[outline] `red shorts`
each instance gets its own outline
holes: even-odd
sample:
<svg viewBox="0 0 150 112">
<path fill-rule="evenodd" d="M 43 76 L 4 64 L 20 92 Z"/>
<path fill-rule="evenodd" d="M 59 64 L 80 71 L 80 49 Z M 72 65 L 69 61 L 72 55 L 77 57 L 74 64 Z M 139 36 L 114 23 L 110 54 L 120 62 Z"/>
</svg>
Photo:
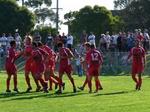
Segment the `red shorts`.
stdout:
<svg viewBox="0 0 150 112">
<path fill-rule="evenodd" d="M 144 70 L 144 65 L 143 64 L 139 64 L 133 63 L 132 66 L 132 74 L 138 74 L 143 72 Z"/>
<path fill-rule="evenodd" d="M 97 66 L 91 66 L 93 67 L 89 67 L 88 72 L 89 75 L 92 76 L 99 76 L 99 67 Z"/>
<path fill-rule="evenodd" d="M 32 66 L 32 61 L 31 60 L 27 60 L 25 64 L 25 72 L 31 72 L 32 70 L 31 71 L 32 67 L 31 64 Z"/>
<path fill-rule="evenodd" d="M 55 67 L 55 62 L 51 61 L 45 63 L 46 69 L 46 71 L 54 71 Z"/>
<path fill-rule="evenodd" d="M 33 62 L 31 66 L 32 69 L 31 72 L 36 75 L 40 75 L 40 74 L 44 73 L 45 69 L 45 64 L 43 63 L 39 63 Z"/>
<path fill-rule="evenodd" d="M 64 65 L 60 64 L 59 69 L 59 73 L 61 74 L 68 73 L 66 74 L 71 74 L 72 68 L 72 66 L 71 65 L 67 65 L 63 64 Z"/>
<path fill-rule="evenodd" d="M 17 68 L 15 64 L 6 63 L 5 68 L 8 75 L 13 75 L 17 73 Z"/>
</svg>

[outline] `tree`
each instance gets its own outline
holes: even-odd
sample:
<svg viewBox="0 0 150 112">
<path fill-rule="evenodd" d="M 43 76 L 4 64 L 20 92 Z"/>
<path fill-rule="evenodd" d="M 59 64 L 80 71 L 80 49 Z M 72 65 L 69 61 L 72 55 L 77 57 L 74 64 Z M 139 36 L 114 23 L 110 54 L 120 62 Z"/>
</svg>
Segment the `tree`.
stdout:
<svg viewBox="0 0 150 112">
<path fill-rule="evenodd" d="M 51 0 L 27 0 L 26 2 L 25 0 L 25 5 L 30 7 L 35 8 L 39 7 L 44 4 L 45 5 L 48 7 L 51 6 L 52 2 Z"/>
<path fill-rule="evenodd" d="M 124 9 L 125 8 L 133 2 L 135 1 L 139 1 L 137 0 L 114 0 L 115 9 L 116 8 Z"/>
<path fill-rule="evenodd" d="M 55 17 L 56 17 L 54 12 L 53 11 L 48 9 L 49 8 L 43 8 L 41 9 L 37 9 L 34 11 L 37 17 L 37 20 L 39 24 L 40 20 L 44 26 L 44 24 L 46 19 L 48 19 L 52 21 L 55 21 Z"/>
<path fill-rule="evenodd" d="M 26 34 L 26 33 L 31 31 L 33 29 L 35 21 L 34 15 L 28 10 L 26 9 L 28 8 L 23 7 L 19 7 L 14 1 L 10 0 L 0 0 L 0 24 L 1 28 L 0 33 L 14 33 L 17 28 L 22 35 Z"/>
<path fill-rule="evenodd" d="M 86 6 L 78 11 L 74 12 L 70 12 L 66 14 L 65 15 L 64 17 L 67 21 L 68 26 L 69 24 L 70 32 L 72 32 L 79 36 L 78 34 L 82 32 L 82 30 L 86 30 L 88 33 L 92 31 L 93 32 L 97 35 L 101 35 L 99 34 L 104 33 L 107 31 L 111 31 L 118 30 L 116 26 L 117 25 L 121 25 L 120 21 L 118 20 L 122 20 L 118 17 L 116 17 L 112 16 L 112 13 L 104 7 L 101 7 L 96 5 L 96 6 L 93 7 L 93 8 L 89 6 Z"/>
<path fill-rule="evenodd" d="M 45 22 L 44 21 L 48 19 L 49 20 L 53 22 L 55 22 L 56 18 L 56 16 L 54 12 L 49 8 L 47 7 L 50 7 L 52 3 L 52 1 L 50 0 L 28 0 L 24 2 L 26 3 L 25 4 L 27 7 L 32 9 L 36 16 L 36 23 L 40 23 L 40 22 L 44 25 Z"/>
<path fill-rule="evenodd" d="M 136 28 L 142 28 L 142 29 L 146 28 L 150 28 L 150 9 L 149 11 L 150 1 L 148 0 L 140 0 L 132 2 L 128 7 L 127 7 L 123 10 L 122 17 L 124 20 L 126 25 L 126 29 L 132 29 L 132 30 Z"/>
</svg>

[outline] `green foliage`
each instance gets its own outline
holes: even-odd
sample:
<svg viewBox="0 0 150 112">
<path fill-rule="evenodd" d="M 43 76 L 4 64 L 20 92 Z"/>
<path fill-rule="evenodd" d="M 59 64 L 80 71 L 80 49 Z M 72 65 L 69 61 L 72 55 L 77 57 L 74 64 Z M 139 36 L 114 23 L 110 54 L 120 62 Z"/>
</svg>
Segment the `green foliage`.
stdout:
<svg viewBox="0 0 150 112">
<path fill-rule="evenodd" d="M 138 1 L 136 0 L 114 0 L 114 4 L 115 6 L 114 7 L 116 8 L 123 9 L 127 7 L 129 5 L 134 1 Z"/>
<path fill-rule="evenodd" d="M 24 111 L 32 112 L 65 112 L 149 112 L 150 99 L 150 95 L 149 93 L 150 89 L 149 85 L 150 85 L 149 77 L 144 77 L 143 80 L 143 86 L 141 91 L 135 91 L 134 88 L 134 83 L 131 78 L 131 76 L 108 76 L 100 77 L 104 90 L 100 91 L 99 93 L 95 93 L 89 94 L 88 91 L 88 87 L 86 86 L 84 91 L 82 92 L 83 91 L 76 93 L 72 93 L 72 87 L 69 82 L 67 77 L 64 76 L 64 80 L 66 84 L 66 87 L 63 94 L 62 95 L 58 95 L 54 94 L 54 90 L 49 92 L 49 93 L 38 92 L 34 92 L 36 87 L 31 77 L 33 92 L 29 93 L 24 93 L 27 87 L 25 83 L 24 74 L 22 73 L 18 73 L 18 87 L 21 92 L 20 94 L 10 93 L 12 94 L 5 94 L 6 86 L 6 74 L 2 73 L 0 73 L 1 85 L 0 89 L 0 93 L 4 94 L 0 94 L 0 106 L 1 112 L 26 112 Z M 81 77 L 73 76 L 75 80 L 76 86 L 82 86 L 84 79 L 85 81 L 85 77 Z M 11 88 L 13 89 L 13 82 Z M 93 86 L 95 85 L 93 82 Z M 94 87 L 93 90 L 95 89 Z"/>
<path fill-rule="evenodd" d="M 64 17 L 67 21 L 67 25 L 68 23 L 71 32 L 76 33 L 76 35 L 77 35 L 83 31 L 81 30 L 86 30 L 88 33 L 92 31 L 93 32 L 97 35 L 101 35 L 99 34 L 104 33 L 107 31 L 114 31 L 118 30 L 118 28 L 121 24 L 120 20 L 122 20 L 118 17 L 116 17 L 112 16 L 112 13 L 104 7 L 101 7 L 96 5 L 92 8 L 91 6 L 86 6 L 78 11 L 74 12 L 70 12 L 66 14 L 65 15 Z"/>
<path fill-rule="evenodd" d="M 123 10 L 122 11 L 121 15 L 120 15 L 123 19 L 125 23 L 125 29 L 128 30 L 133 30 L 137 28 L 141 28 L 142 29 L 146 28 L 149 29 L 150 27 L 150 9 L 149 11 L 150 1 L 148 0 L 136 0 L 138 1 L 134 1 Z"/>
<path fill-rule="evenodd" d="M 47 6 L 51 6 L 52 2 L 51 0 L 27 0 L 25 3 L 25 5 L 31 7 L 36 8 L 42 6 L 43 4 Z"/>
<path fill-rule="evenodd" d="M 36 29 L 32 32 L 34 35 L 35 32 L 39 32 L 39 34 L 40 34 L 42 38 L 42 42 L 45 43 L 45 41 L 49 33 L 51 33 L 53 36 L 57 34 L 57 30 L 53 28 L 46 26 L 44 27 L 40 27 Z"/>
<path fill-rule="evenodd" d="M 37 21 L 41 21 L 43 24 L 44 25 L 46 19 L 48 19 L 52 21 L 55 21 L 55 17 L 56 17 L 54 12 L 53 11 L 48 9 L 49 8 L 44 8 L 40 9 L 37 9 L 34 11 L 37 17 Z"/>
<path fill-rule="evenodd" d="M 56 18 L 56 16 L 52 9 L 49 8 L 47 8 L 51 6 L 52 2 L 51 0 L 27 0 L 26 2 L 25 0 L 25 5 L 29 8 L 31 8 L 34 12 L 36 16 L 36 23 L 40 24 L 38 23 L 42 22 L 43 26 L 44 24 L 46 19 L 51 20 L 49 21 L 55 22 Z"/>
<path fill-rule="evenodd" d="M 1 0 L 0 3 L 0 25 L 1 27 L 0 34 L 5 32 L 6 33 L 14 33 L 17 28 L 22 35 L 26 34 L 26 33 L 31 31 L 34 26 L 35 21 L 34 21 L 35 19 L 33 14 L 28 10 L 26 9 L 28 8 L 23 7 L 19 7 L 14 1 L 8 0 Z"/>
</svg>

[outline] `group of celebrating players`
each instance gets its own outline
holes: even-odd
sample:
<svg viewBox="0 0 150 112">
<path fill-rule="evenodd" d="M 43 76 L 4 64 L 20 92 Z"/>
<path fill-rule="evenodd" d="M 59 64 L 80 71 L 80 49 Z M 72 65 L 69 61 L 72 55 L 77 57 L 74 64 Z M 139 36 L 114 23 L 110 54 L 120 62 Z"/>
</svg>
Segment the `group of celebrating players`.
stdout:
<svg viewBox="0 0 150 112">
<path fill-rule="evenodd" d="M 73 87 L 73 92 L 77 92 L 76 86 L 74 80 L 72 76 L 72 70 L 71 61 L 74 56 L 71 50 L 65 47 L 64 46 L 62 42 L 58 43 L 58 53 L 56 53 L 50 48 L 46 45 L 44 45 L 40 42 L 32 42 L 32 38 L 30 35 L 26 35 L 28 36 L 25 36 L 24 45 L 24 50 L 20 52 L 15 51 L 16 46 L 16 42 L 11 40 L 10 45 L 11 46 L 8 50 L 5 66 L 7 74 L 7 78 L 6 83 L 7 87 L 6 92 L 11 92 L 10 88 L 10 84 L 11 76 L 13 76 L 14 84 L 14 91 L 19 92 L 17 85 L 17 68 L 15 64 L 15 60 L 19 57 L 22 56 L 26 59 L 24 71 L 25 69 L 25 79 L 28 87 L 27 88 L 26 92 L 30 92 L 32 90 L 32 86 L 31 86 L 29 74 L 31 73 L 37 88 L 36 89 L 37 92 L 41 91 L 48 92 L 48 90 L 52 90 L 52 86 L 54 82 L 55 88 L 59 87 L 57 91 L 56 92 L 57 94 L 61 94 L 63 89 L 65 88 L 65 84 L 62 79 L 64 72 L 67 75 Z M 84 59 L 83 66 L 86 76 L 83 86 L 79 87 L 80 90 L 84 90 L 84 86 L 88 85 L 89 89 L 89 93 L 92 93 L 92 79 L 94 76 L 95 82 L 95 89 L 96 87 L 95 93 L 99 92 L 98 91 L 103 89 L 99 79 L 99 76 L 103 61 L 103 58 L 102 53 L 97 50 L 94 44 L 90 44 L 89 42 L 85 42 L 84 45 L 86 49 L 86 53 Z M 135 47 L 132 48 L 128 57 L 128 60 L 131 56 L 132 58 L 132 77 L 136 84 L 136 90 L 140 90 L 141 89 L 142 81 L 141 75 L 144 70 L 145 62 L 145 52 L 139 41 L 137 40 L 135 44 Z M 55 64 L 58 60 L 59 64 L 58 76 L 54 74 L 55 68 Z"/>
</svg>

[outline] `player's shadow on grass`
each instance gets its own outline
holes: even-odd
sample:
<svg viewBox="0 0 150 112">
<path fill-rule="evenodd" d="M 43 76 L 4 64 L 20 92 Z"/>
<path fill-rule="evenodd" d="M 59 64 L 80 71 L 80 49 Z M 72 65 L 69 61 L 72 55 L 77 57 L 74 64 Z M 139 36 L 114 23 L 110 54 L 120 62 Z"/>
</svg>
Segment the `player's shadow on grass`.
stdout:
<svg viewBox="0 0 150 112">
<path fill-rule="evenodd" d="M 15 97 L 24 96 L 28 96 L 32 94 L 39 93 L 37 92 L 33 91 L 28 93 L 26 92 L 14 93 L 15 92 L 9 93 L 1 93 L 0 95 L 0 99 L 5 98 Z"/>
<path fill-rule="evenodd" d="M 22 95 L 14 97 L 7 100 L 2 100 L 5 101 L 19 100 L 25 100 L 37 98 L 53 98 L 66 97 L 70 97 L 82 95 L 87 94 L 89 93 L 77 92 L 78 93 L 66 92 L 61 94 L 55 94 L 53 93 L 49 94 L 51 93 L 47 93 L 43 94 L 45 93 L 38 94 L 34 95 L 36 94 L 27 95 L 29 96 L 25 95 L 24 97 L 24 94 L 21 96 Z"/>
<path fill-rule="evenodd" d="M 131 93 L 136 91 L 134 90 L 130 90 L 132 91 L 122 91 L 109 93 L 101 93 L 103 94 L 100 93 L 93 96 L 98 96 L 109 95 L 113 95 L 126 94 Z"/>
</svg>

